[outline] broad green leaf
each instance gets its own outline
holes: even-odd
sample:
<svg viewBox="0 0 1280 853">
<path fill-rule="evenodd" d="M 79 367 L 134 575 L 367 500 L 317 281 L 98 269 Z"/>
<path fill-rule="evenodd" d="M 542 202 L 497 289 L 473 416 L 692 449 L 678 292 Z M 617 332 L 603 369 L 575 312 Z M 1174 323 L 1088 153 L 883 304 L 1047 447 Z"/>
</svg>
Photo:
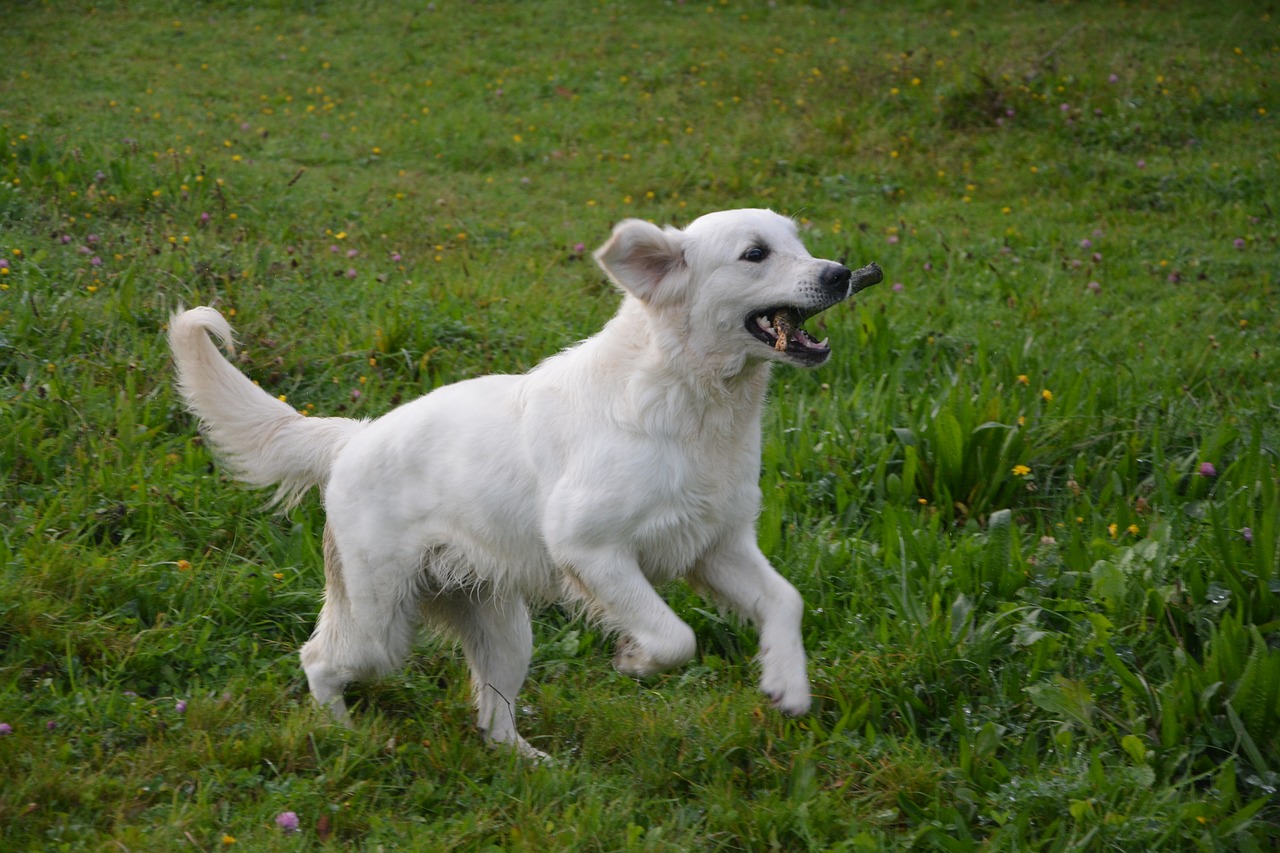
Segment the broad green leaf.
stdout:
<svg viewBox="0 0 1280 853">
<path fill-rule="evenodd" d="M 944 478 L 950 479 L 959 475 L 963 466 L 963 432 L 959 423 L 949 408 L 941 408 L 933 420 L 933 431 L 935 442 L 935 454 L 938 466 Z"/>
<path fill-rule="evenodd" d="M 1095 708 L 1094 698 L 1084 683 L 1058 675 L 1053 682 L 1043 682 L 1026 688 L 1027 695 L 1036 706 L 1067 721 L 1090 726 Z"/>
</svg>

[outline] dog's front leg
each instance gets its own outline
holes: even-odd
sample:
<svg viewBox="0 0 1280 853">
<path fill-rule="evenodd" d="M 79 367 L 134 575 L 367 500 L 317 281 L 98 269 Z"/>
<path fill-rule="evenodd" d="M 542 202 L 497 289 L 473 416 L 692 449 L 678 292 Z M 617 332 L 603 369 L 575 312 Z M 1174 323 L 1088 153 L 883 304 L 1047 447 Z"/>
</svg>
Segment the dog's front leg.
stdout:
<svg viewBox="0 0 1280 853">
<path fill-rule="evenodd" d="M 690 583 L 703 594 L 752 621 L 758 627 L 760 646 L 758 658 L 761 668 L 760 687 L 778 709 L 789 715 L 798 716 L 809 711 L 811 699 L 801 627 L 804 604 L 797 590 L 773 568 L 756 543 L 754 529 L 747 529 L 726 541 L 706 558 L 689 577 Z"/>
<path fill-rule="evenodd" d="M 634 557 L 608 549 L 573 547 L 556 548 L 556 557 L 563 570 L 569 597 L 580 600 L 591 614 L 620 635 L 614 665 L 619 672 L 635 676 L 647 676 L 688 662 L 696 654 L 696 640 L 692 629 L 679 618 L 658 594 L 643 573 Z"/>
</svg>

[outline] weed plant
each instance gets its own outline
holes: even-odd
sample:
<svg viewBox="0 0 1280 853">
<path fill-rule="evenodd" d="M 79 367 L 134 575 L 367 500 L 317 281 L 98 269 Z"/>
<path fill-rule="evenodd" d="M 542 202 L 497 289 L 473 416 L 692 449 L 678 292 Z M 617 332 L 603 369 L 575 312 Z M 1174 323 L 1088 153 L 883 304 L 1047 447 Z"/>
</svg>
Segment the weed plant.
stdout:
<svg viewBox="0 0 1280 853">
<path fill-rule="evenodd" d="M 1280 589 L 1277 395 L 1280 17 L 1265 5 L 1238 3 L 625 3 L 6 3 L 0 34 L 0 821 L 4 850 L 582 849 L 587 850 L 1275 850 L 1280 836 Z M 619 303 L 588 255 L 622 216 L 682 224 L 711 209 L 765 205 L 798 218 L 814 254 L 882 264 L 887 281 L 823 320 L 837 353 L 820 371 L 777 370 L 764 427 L 762 547 L 804 593 L 817 704 L 807 718 L 783 720 L 754 691 L 753 635 L 679 586 L 667 593 L 700 636 L 695 664 L 641 684 L 610 671 L 610 638 L 553 608 L 538 616 L 535 667 L 522 698 L 523 732 L 558 761 L 539 767 L 487 749 L 470 726 L 464 663 L 448 644 L 425 637 L 405 672 L 355 689 L 355 729 L 341 730 L 312 708 L 295 658 L 319 607 L 321 508 L 314 497 L 285 518 L 261 510 L 267 496 L 234 487 L 213 462 L 174 393 L 163 331 L 177 305 L 214 304 L 239 328 L 239 367 L 305 413 L 373 417 L 438 385 L 494 371 L 520 371 L 599 327 Z"/>
</svg>

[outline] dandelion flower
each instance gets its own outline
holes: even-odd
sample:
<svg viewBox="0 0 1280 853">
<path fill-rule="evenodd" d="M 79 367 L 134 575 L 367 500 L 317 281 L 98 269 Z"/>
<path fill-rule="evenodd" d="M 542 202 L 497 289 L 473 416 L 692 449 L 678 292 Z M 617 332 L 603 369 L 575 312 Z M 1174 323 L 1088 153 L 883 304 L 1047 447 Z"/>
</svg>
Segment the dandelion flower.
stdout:
<svg viewBox="0 0 1280 853">
<path fill-rule="evenodd" d="M 1051 402 L 1054 397 L 1053 392 L 1048 389 L 1043 389 L 1040 393 L 1042 399 L 1046 402 Z"/>
<path fill-rule="evenodd" d="M 1023 464 L 1018 464 L 1012 467 L 1012 472 L 1015 476 L 1024 477 L 1031 473 L 1031 468 Z"/>
</svg>

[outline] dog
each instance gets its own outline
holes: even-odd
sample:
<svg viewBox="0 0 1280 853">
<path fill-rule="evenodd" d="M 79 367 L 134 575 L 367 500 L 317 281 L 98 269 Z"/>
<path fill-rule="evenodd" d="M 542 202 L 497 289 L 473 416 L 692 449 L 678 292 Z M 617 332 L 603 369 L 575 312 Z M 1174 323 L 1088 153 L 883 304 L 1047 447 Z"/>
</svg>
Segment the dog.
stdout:
<svg viewBox="0 0 1280 853">
<path fill-rule="evenodd" d="M 213 307 L 198 307 L 172 316 L 169 331 L 179 390 L 222 463 L 249 486 L 277 486 L 275 499 L 289 507 L 313 486 L 322 489 L 326 520 L 323 536 L 325 595 L 317 625 L 299 654 L 313 698 L 340 722 L 348 721 L 343 687 L 401 667 L 423 622 L 457 639 L 468 662 L 477 723 L 489 742 L 534 758 L 545 758 L 517 732 L 515 708 L 533 654 L 529 605 L 559 601 L 578 606 L 618 638 L 613 666 L 639 678 L 681 665 L 696 654 L 695 635 L 654 589 L 679 577 L 717 604 L 749 619 L 759 628 L 759 688 L 785 715 L 803 715 L 812 704 L 801 631 L 803 601 L 795 588 L 774 569 L 757 544 L 762 411 L 773 364 L 813 368 L 829 360 L 831 348 L 802 329 L 806 320 L 883 278 L 875 263 L 853 272 L 841 262 L 815 258 L 803 247 L 795 221 L 765 209 L 742 209 L 705 214 L 682 230 L 635 219 L 620 221 L 593 258 L 623 294 L 619 310 L 601 331 L 519 375 L 491 375 L 443 386 L 372 421 L 303 416 L 253 383 L 220 354 L 213 337 L 234 353 L 231 327 Z"/>
</svg>

